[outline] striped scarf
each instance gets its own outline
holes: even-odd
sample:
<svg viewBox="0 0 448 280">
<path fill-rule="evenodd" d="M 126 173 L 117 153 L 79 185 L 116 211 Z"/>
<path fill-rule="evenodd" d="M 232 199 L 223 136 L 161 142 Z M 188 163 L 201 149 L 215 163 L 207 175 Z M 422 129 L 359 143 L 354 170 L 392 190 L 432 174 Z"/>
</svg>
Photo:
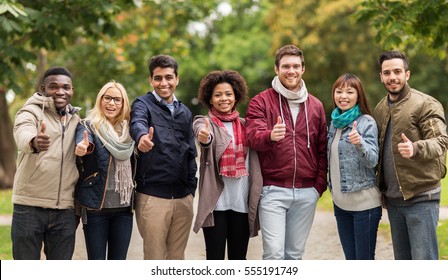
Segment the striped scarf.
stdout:
<svg viewBox="0 0 448 280">
<path fill-rule="evenodd" d="M 232 140 L 224 151 L 219 161 L 219 175 L 226 177 L 237 178 L 249 175 L 246 169 L 245 161 L 248 151 L 248 145 L 245 134 L 245 128 L 242 124 L 239 118 L 239 114 L 236 110 L 228 114 L 219 113 L 213 106 L 209 111 L 209 115 L 215 124 L 227 131 L 226 126 L 221 122 L 232 122 L 235 145 Z"/>
</svg>

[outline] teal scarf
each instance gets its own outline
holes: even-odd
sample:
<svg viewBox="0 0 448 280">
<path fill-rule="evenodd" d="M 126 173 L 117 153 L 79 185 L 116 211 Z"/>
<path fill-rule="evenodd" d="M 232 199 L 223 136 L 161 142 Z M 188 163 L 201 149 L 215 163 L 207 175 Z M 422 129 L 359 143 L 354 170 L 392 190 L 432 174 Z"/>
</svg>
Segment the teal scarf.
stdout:
<svg viewBox="0 0 448 280">
<path fill-rule="evenodd" d="M 362 113 L 360 109 L 359 104 L 356 104 L 355 106 L 348 110 L 342 113 L 342 112 L 339 108 L 335 108 L 332 113 L 331 116 L 333 125 L 337 128 L 343 128 L 345 127 L 359 117 Z"/>
</svg>

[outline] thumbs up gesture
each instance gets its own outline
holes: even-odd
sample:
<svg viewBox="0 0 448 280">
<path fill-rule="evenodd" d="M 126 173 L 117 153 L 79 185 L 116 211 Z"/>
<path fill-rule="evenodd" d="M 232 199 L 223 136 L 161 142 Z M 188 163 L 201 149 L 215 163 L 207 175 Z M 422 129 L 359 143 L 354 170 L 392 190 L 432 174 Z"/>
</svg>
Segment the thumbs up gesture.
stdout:
<svg viewBox="0 0 448 280">
<path fill-rule="evenodd" d="M 41 129 L 36 136 L 36 137 L 33 138 L 32 142 L 32 146 L 37 152 L 46 151 L 47 151 L 50 145 L 50 138 L 48 134 L 46 134 L 46 124 L 42 121 L 41 125 Z"/>
<path fill-rule="evenodd" d="M 358 132 L 357 129 L 357 123 L 355 120 L 353 123 L 353 127 L 351 131 L 348 135 L 349 142 L 354 145 L 356 145 L 360 146 L 361 144 L 361 137 Z"/>
<path fill-rule="evenodd" d="M 150 126 L 148 134 L 141 136 L 139 140 L 138 146 L 138 150 L 145 153 L 150 151 L 153 148 L 154 144 L 152 141 L 154 132 L 154 128 Z"/>
<path fill-rule="evenodd" d="M 204 118 L 204 127 L 202 127 L 199 131 L 197 135 L 197 138 L 199 142 L 205 145 L 210 143 L 211 138 L 210 127 L 210 123 L 208 118 Z"/>
<path fill-rule="evenodd" d="M 400 153 L 403 158 L 410 158 L 414 155 L 414 151 L 413 144 L 405 135 L 403 132 L 401 135 L 403 142 L 398 144 L 398 149 Z"/>
<path fill-rule="evenodd" d="M 86 153 L 87 155 L 88 148 L 90 144 L 88 138 L 88 134 L 86 130 L 84 130 L 84 134 L 83 139 L 82 141 L 78 143 L 75 149 L 75 154 L 78 156 L 84 156 Z"/>
<path fill-rule="evenodd" d="M 281 117 L 279 116 L 278 115 L 277 121 L 272 130 L 270 136 L 271 141 L 277 142 L 285 138 L 286 130 L 286 126 L 283 122 Z"/>
</svg>

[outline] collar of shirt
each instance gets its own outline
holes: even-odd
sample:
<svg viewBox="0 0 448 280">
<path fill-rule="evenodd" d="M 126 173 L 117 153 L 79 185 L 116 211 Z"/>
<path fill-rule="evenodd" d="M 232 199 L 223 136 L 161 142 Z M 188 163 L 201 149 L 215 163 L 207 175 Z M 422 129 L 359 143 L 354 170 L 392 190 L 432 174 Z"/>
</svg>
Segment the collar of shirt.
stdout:
<svg viewBox="0 0 448 280">
<path fill-rule="evenodd" d="M 174 113 L 174 109 L 177 107 L 179 102 L 178 102 L 177 98 L 176 98 L 173 93 L 173 101 L 172 103 L 168 103 L 164 100 L 154 91 L 152 92 L 155 98 L 161 103 L 168 107 L 169 111 L 170 109 L 172 116 Z"/>
<path fill-rule="evenodd" d="M 173 101 L 172 103 L 168 103 L 164 100 L 154 91 L 152 93 L 157 100 L 163 104 L 169 106 L 169 105 L 173 105 L 177 106 L 178 102 L 178 101 L 174 94 L 173 95 Z"/>
</svg>

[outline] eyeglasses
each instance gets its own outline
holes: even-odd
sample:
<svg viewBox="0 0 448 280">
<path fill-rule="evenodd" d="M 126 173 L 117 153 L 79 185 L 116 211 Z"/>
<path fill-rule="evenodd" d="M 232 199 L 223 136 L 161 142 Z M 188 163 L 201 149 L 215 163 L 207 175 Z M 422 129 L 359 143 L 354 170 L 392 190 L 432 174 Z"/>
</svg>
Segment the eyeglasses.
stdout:
<svg viewBox="0 0 448 280">
<path fill-rule="evenodd" d="M 116 105 L 118 105 L 122 104 L 123 100 L 123 98 L 119 97 L 112 97 L 108 95 L 103 95 L 102 100 L 103 100 L 107 103 L 109 103 L 113 100 Z"/>
</svg>

